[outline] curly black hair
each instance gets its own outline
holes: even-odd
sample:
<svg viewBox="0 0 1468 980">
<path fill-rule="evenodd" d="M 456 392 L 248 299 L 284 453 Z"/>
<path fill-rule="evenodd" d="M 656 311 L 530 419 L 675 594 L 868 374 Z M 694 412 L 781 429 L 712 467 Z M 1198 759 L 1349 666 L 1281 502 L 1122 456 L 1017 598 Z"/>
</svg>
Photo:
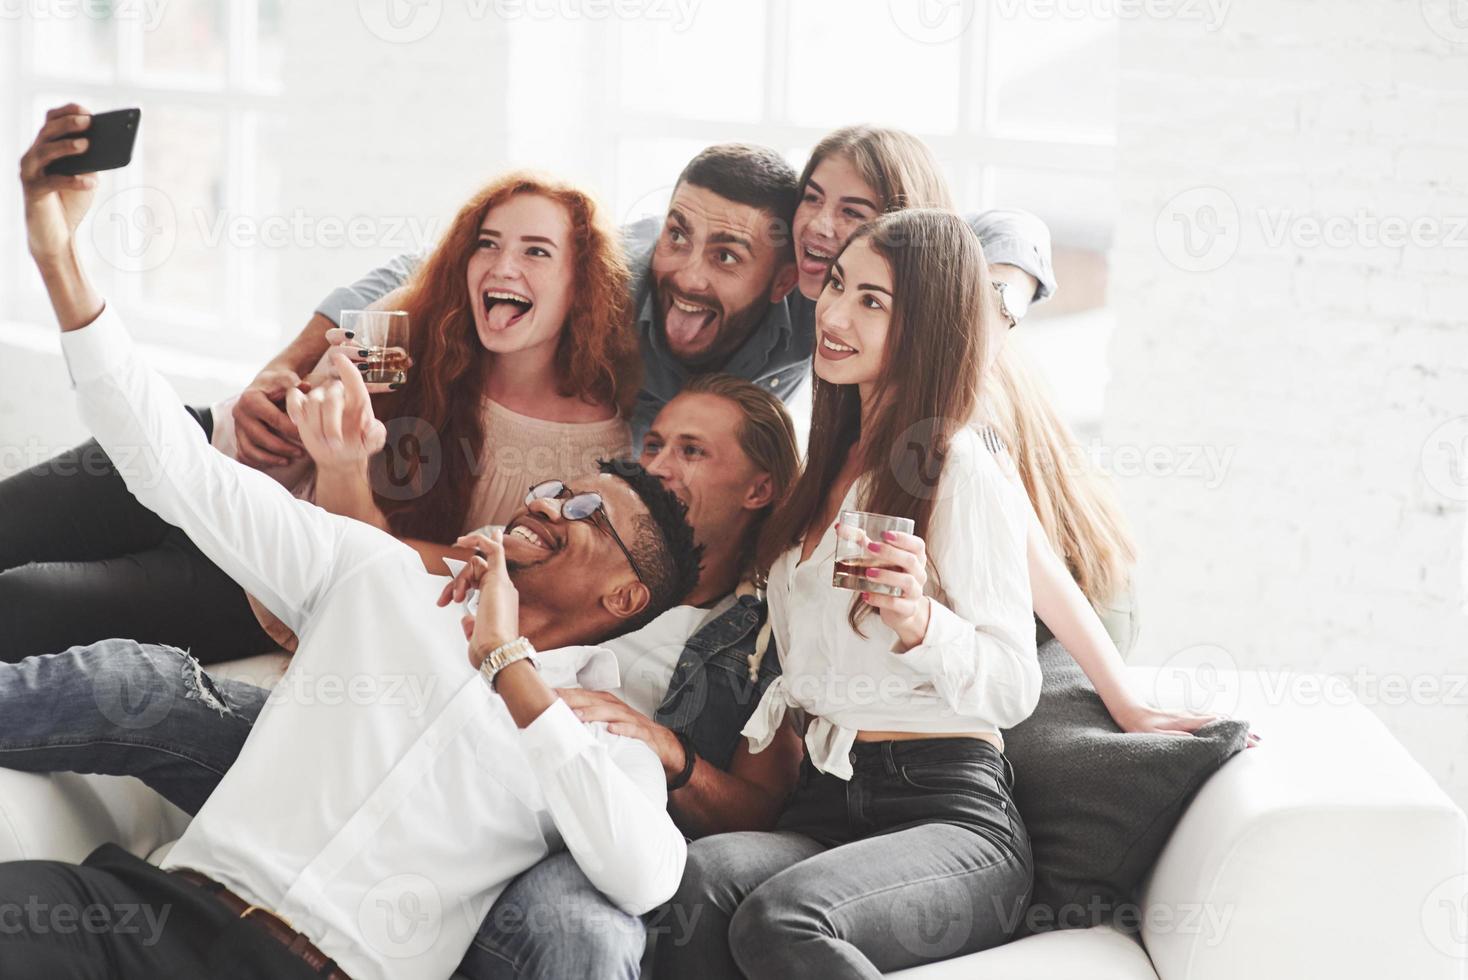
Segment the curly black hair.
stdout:
<svg viewBox="0 0 1468 980">
<path fill-rule="evenodd" d="M 651 596 L 647 607 L 624 625 L 622 632 L 629 632 L 642 627 L 686 597 L 696 587 L 700 575 L 703 546 L 695 541 L 693 530 L 687 519 L 687 506 L 632 458 L 599 459 L 596 464 L 601 473 L 615 476 L 627 483 L 647 507 L 648 514 L 637 518 L 635 538 L 627 544 L 646 580 Z"/>
</svg>

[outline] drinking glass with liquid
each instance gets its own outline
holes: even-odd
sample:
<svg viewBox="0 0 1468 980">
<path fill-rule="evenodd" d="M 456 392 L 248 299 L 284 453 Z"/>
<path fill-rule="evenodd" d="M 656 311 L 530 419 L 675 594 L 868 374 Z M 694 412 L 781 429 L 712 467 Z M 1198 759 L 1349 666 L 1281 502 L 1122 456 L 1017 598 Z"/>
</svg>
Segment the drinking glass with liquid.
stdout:
<svg viewBox="0 0 1468 980">
<path fill-rule="evenodd" d="M 882 541 L 883 531 L 894 531 L 911 534 L 915 525 L 911 519 L 865 512 L 845 510 L 840 513 L 836 530 L 837 540 L 832 585 L 837 588 L 891 595 L 900 594 L 895 586 L 870 580 L 865 574 L 869 566 L 896 571 L 897 566 L 872 553 L 868 547 L 869 543 Z"/>
<path fill-rule="evenodd" d="M 354 334 L 353 342 L 366 352 L 362 357 L 362 363 L 367 365 L 361 376 L 369 386 L 401 385 L 406 382 L 411 361 L 409 354 L 409 317 L 406 311 L 386 310 L 350 310 L 342 312 L 339 327 Z"/>
</svg>

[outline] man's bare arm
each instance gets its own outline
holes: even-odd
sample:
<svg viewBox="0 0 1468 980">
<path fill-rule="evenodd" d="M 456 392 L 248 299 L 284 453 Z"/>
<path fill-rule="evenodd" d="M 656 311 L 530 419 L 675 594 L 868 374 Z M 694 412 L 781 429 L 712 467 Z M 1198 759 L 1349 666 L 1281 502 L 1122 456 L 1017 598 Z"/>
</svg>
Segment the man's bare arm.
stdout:
<svg viewBox="0 0 1468 980">
<path fill-rule="evenodd" d="M 791 727 L 786 723 L 762 753 L 750 753 L 747 742 L 742 741 L 727 772 L 700 759 L 688 784 L 669 795 L 669 809 L 679 827 L 692 836 L 739 831 L 762 831 L 772 829 L 797 781 L 803 754 L 802 742 Z"/>
</svg>

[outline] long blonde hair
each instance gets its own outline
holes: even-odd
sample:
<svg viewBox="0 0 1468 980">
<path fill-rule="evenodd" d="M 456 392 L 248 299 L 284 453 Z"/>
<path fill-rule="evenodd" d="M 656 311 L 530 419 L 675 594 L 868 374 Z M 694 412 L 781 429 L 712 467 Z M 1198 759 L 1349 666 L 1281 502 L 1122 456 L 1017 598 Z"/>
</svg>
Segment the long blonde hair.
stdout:
<svg viewBox="0 0 1468 980">
<path fill-rule="evenodd" d="M 1066 564 L 1082 593 L 1098 608 L 1128 588 L 1130 571 L 1138 555 L 1109 479 L 1091 461 L 1055 408 L 1050 392 L 1026 356 L 1013 342 L 1003 345 L 989 372 L 980 410 L 1009 446 L 1020 476 L 1049 543 Z"/>
<path fill-rule="evenodd" d="M 1050 544 L 1065 561 L 1077 584 L 1093 606 L 1100 607 L 1126 589 L 1136 554 L 1127 523 L 1103 474 L 1088 460 L 1075 437 L 1058 414 L 1049 393 L 1013 343 L 1005 343 L 987 373 L 982 408 L 1011 449 L 1018 471 Z M 877 202 L 884 212 L 913 207 L 953 209 L 951 194 L 938 163 L 922 140 L 902 131 L 862 125 L 839 128 L 818 143 L 803 172 L 800 190 L 823 158 L 837 153 L 846 157 L 883 200 Z"/>
</svg>

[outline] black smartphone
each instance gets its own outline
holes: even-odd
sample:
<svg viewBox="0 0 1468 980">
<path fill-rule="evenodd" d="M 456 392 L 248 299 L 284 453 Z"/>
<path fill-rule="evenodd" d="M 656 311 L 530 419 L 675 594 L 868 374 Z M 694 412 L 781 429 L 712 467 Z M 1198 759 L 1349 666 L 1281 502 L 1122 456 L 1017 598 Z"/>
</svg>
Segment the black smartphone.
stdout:
<svg viewBox="0 0 1468 980">
<path fill-rule="evenodd" d="M 68 134 L 60 139 L 75 139 L 84 136 L 89 142 L 87 149 L 81 153 L 60 158 L 47 165 L 45 172 L 49 175 L 76 175 L 122 168 L 130 162 L 140 123 L 141 111 L 138 107 L 96 114 L 92 116 L 89 128 L 81 133 Z"/>
</svg>

